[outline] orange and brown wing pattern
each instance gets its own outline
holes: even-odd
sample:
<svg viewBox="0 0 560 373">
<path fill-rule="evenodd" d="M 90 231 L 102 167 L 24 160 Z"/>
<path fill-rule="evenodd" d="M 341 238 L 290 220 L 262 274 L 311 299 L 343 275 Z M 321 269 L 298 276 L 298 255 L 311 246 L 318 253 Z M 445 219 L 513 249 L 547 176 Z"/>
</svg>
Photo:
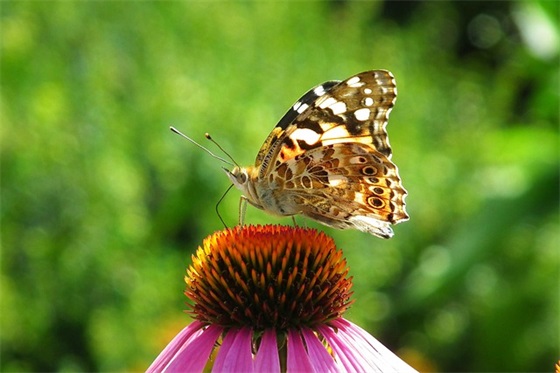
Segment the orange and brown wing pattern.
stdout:
<svg viewBox="0 0 560 373">
<path fill-rule="evenodd" d="M 370 145 L 390 159 L 391 151 L 385 127 L 396 98 L 396 85 L 392 74 L 385 70 L 375 70 L 361 73 L 341 82 L 337 81 L 330 81 L 316 87 L 308 92 L 294 104 L 274 129 L 263 145 L 257 157 L 256 166 L 261 166 L 260 178 L 267 173 L 271 163 L 278 164 L 316 147 L 343 142 L 359 142 Z"/>
</svg>

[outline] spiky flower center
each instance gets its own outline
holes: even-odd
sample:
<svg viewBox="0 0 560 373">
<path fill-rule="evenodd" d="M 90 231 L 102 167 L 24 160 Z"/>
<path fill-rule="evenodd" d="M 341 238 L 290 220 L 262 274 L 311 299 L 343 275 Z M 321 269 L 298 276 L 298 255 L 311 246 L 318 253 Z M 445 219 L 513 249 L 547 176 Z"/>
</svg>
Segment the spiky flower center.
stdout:
<svg viewBox="0 0 560 373">
<path fill-rule="evenodd" d="M 348 268 L 341 250 L 337 250 L 333 240 L 324 234 L 312 229 L 268 225 L 238 227 L 217 232 L 206 238 L 193 257 L 193 263 L 187 270 L 185 293 L 191 302 L 188 312 L 202 322 L 226 327 L 249 326 L 255 329 L 277 328 L 284 329 L 301 326 L 313 326 L 340 317 L 352 303 L 350 299 L 352 282 L 348 276 Z"/>
</svg>

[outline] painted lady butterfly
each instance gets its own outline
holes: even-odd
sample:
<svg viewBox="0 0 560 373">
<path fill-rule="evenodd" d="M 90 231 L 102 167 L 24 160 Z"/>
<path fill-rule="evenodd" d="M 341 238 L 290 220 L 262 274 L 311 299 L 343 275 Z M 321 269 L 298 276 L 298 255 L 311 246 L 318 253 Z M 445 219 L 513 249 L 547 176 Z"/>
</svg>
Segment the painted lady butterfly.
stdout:
<svg viewBox="0 0 560 373">
<path fill-rule="evenodd" d="M 391 160 L 391 150 L 386 129 L 388 118 L 396 99 L 397 90 L 393 75 L 384 69 L 362 72 L 343 81 L 329 81 L 312 89 L 300 98 L 278 123 L 260 149 L 254 166 L 233 168 L 225 171 L 234 185 L 243 192 L 240 224 L 242 222 L 247 201 L 254 206 L 275 215 L 288 216 L 300 214 L 328 226 L 343 229 L 354 228 L 382 238 L 389 238 L 394 235 L 390 225 L 408 220 L 404 200 L 407 193 L 403 187 L 396 166 Z"/>
</svg>

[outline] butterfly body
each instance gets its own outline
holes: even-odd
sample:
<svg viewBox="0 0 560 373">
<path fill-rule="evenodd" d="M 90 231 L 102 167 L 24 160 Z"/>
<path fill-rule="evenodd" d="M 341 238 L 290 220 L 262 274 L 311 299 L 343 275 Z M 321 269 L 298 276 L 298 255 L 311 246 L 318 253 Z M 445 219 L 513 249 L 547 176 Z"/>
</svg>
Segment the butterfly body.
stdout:
<svg viewBox="0 0 560 373">
<path fill-rule="evenodd" d="M 329 81 L 310 90 L 292 106 L 269 135 L 259 152 L 254 166 L 238 167 L 226 172 L 233 184 L 242 191 L 244 197 L 251 205 L 275 215 L 288 216 L 300 214 L 329 226 L 341 229 L 354 228 L 384 238 L 392 238 L 393 232 L 390 226 L 408 219 L 404 201 L 407 192 L 402 186 L 396 165 L 391 160 L 391 152 L 385 127 L 396 98 L 396 86 L 392 74 L 384 69 L 360 73 L 343 81 Z"/>
</svg>

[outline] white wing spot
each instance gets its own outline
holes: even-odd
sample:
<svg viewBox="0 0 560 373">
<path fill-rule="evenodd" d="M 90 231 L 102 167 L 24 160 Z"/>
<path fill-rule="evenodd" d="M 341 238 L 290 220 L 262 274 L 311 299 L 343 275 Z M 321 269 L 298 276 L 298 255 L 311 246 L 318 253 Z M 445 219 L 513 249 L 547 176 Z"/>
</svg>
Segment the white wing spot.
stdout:
<svg viewBox="0 0 560 373">
<path fill-rule="evenodd" d="M 364 94 L 369 95 L 370 93 L 371 95 L 373 91 L 369 88 L 365 88 L 364 90 Z"/>
<path fill-rule="evenodd" d="M 333 111 L 333 114 L 338 115 L 343 113 L 347 111 L 347 108 L 345 103 L 337 100 L 332 97 L 323 96 L 321 96 L 326 98 L 322 99 L 324 98 L 319 98 L 317 102 L 319 107 L 319 108 L 324 109 L 328 107 Z"/>
<path fill-rule="evenodd" d="M 320 139 L 321 135 L 314 131 L 310 129 L 301 128 L 296 130 L 289 136 L 293 141 L 302 140 L 308 144 L 311 145 L 315 144 Z"/>
<path fill-rule="evenodd" d="M 349 86 L 353 86 L 357 83 L 360 82 L 360 78 L 357 76 L 355 76 L 353 77 L 347 81 L 347 85 Z"/>
<path fill-rule="evenodd" d="M 323 86 L 321 85 L 319 86 L 317 86 L 313 91 L 317 96 L 321 96 L 325 94 L 326 92 Z"/>
<path fill-rule="evenodd" d="M 365 84 L 364 82 L 360 81 L 360 78 L 356 76 L 348 80 L 346 84 L 350 87 L 354 88 L 358 88 L 364 86 Z"/>
<path fill-rule="evenodd" d="M 328 107 L 333 111 L 333 114 L 338 115 L 343 113 L 346 112 L 347 108 L 345 103 L 341 101 L 338 101 Z"/>
<path fill-rule="evenodd" d="M 366 97 L 364 101 L 365 106 L 372 106 L 374 102 L 372 98 L 370 97 Z"/>
<path fill-rule="evenodd" d="M 308 104 L 302 103 L 298 109 L 296 109 L 297 112 L 301 114 L 301 113 L 305 111 L 309 106 Z"/>
<path fill-rule="evenodd" d="M 338 101 L 332 97 L 324 96 L 322 96 L 322 97 L 318 99 L 317 103 L 320 108 L 323 109 L 332 105 L 336 103 Z"/>
<path fill-rule="evenodd" d="M 370 109 L 366 108 L 361 108 L 363 109 L 359 109 L 354 112 L 354 116 L 355 116 L 357 120 L 361 121 L 365 121 L 369 119 L 370 113 Z"/>
</svg>

